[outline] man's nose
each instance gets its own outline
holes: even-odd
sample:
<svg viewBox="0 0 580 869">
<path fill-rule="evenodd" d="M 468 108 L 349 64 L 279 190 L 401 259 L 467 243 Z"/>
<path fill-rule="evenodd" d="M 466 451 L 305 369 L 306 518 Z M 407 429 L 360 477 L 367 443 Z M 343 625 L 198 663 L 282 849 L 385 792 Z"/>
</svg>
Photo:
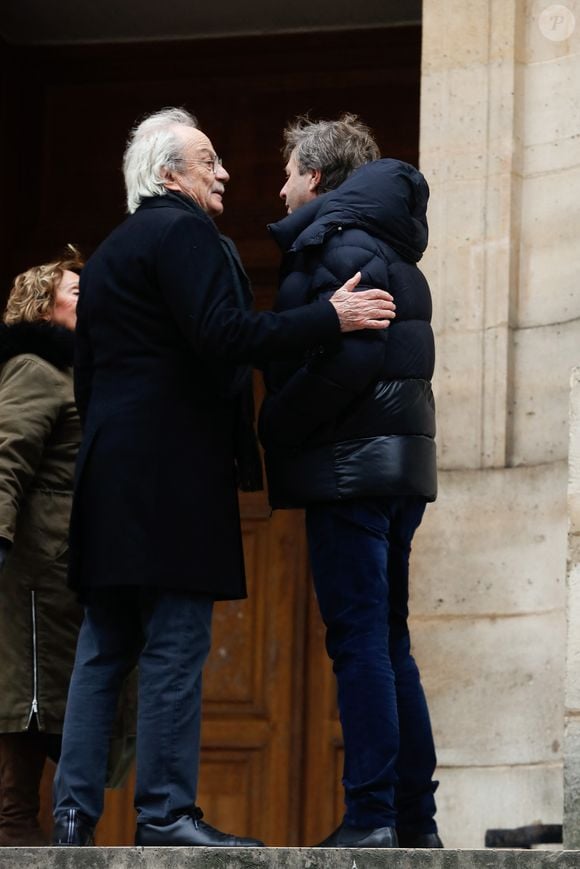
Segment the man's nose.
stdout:
<svg viewBox="0 0 580 869">
<path fill-rule="evenodd" d="M 286 183 L 281 189 L 279 192 L 279 197 L 285 201 L 286 197 L 286 185 L 287 187 Z"/>
<path fill-rule="evenodd" d="M 225 182 L 229 181 L 230 177 L 229 173 L 227 171 L 224 166 L 220 164 L 216 173 L 216 177 L 221 181 Z"/>
</svg>

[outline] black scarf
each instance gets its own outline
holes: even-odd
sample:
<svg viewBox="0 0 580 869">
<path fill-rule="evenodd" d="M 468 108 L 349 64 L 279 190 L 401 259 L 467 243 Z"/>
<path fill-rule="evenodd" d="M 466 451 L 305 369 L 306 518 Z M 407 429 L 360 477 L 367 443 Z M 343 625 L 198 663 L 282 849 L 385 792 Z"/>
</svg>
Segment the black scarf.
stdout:
<svg viewBox="0 0 580 869">
<path fill-rule="evenodd" d="M 55 325 L 48 321 L 22 321 L 12 324 L 0 323 L 0 364 L 18 355 L 28 353 L 36 355 L 40 357 L 61 370 L 72 366 L 74 354 L 74 332 L 62 326 Z"/>
<path fill-rule="evenodd" d="M 258 491 L 263 489 L 263 481 L 262 466 L 255 427 L 255 409 L 254 404 L 251 366 L 239 365 L 227 389 L 232 394 L 235 407 L 234 449 L 238 481 L 238 487 L 243 491 Z M 236 304 L 241 310 L 250 310 L 253 300 L 249 280 L 241 262 L 238 252 L 233 242 L 227 237 L 218 233 L 219 239 L 231 276 L 233 293 Z M 202 213 L 215 229 L 215 224 L 195 202 L 185 195 L 176 191 L 168 191 L 166 196 L 198 214 Z"/>
<path fill-rule="evenodd" d="M 257 491 L 263 489 L 263 478 L 262 467 L 255 427 L 255 411 L 252 378 L 252 370 L 250 366 L 238 366 L 238 375 L 243 381 L 236 402 L 235 443 L 235 453 L 239 488 L 243 491 Z M 220 234 L 220 242 L 230 269 L 234 292 L 238 306 L 245 311 L 249 308 L 252 297 L 249 291 L 249 282 L 241 264 L 237 250 L 230 239 Z M 246 292 L 244 292 L 240 271 L 245 280 Z"/>
</svg>

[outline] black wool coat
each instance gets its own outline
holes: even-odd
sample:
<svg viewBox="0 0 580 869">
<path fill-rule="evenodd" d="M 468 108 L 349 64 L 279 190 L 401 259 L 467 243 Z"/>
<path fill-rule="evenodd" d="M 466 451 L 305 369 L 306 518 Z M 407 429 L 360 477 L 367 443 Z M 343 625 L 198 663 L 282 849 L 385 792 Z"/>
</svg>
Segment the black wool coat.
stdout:
<svg viewBox="0 0 580 869">
<path fill-rule="evenodd" d="M 220 236 L 212 220 L 189 198 L 170 192 L 163 196 L 149 198 L 104 241 L 82 271 L 78 308 L 75 394 L 84 430 L 78 464 L 71 528 L 70 582 L 78 591 L 105 586 L 139 585 L 209 594 L 215 598 L 239 598 L 246 594 L 237 493 L 240 458 L 238 438 L 241 401 L 248 384 L 247 363 L 300 352 L 339 335 L 338 317 L 329 303 L 281 314 L 248 312 L 242 306 L 249 301 L 249 286 L 233 244 Z"/>
<path fill-rule="evenodd" d="M 266 369 L 267 395 L 260 414 L 260 435 L 265 448 L 270 501 L 273 507 L 298 507 L 315 502 L 326 502 L 370 496 L 415 495 L 432 501 L 436 496 L 435 407 L 430 383 L 434 366 L 434 341 L 430 323 L 432 307 L 428 283 L 416 264 L 427 245 L 426 207 L 429 189 L 420 171 L 398 160 L 384 159 L 363 166 L 335 190 L 316 198 L 273 226 L 271 232 L 284 253 L 276 310 L 284 311 L 325 298 L 359 269 L 363 276 L 358 288 L 378 287 L 391 291 L 397 307 L 396 316 L 387 330 L 349 333 L 309 353 L 269 364 Z"/>
</svg>

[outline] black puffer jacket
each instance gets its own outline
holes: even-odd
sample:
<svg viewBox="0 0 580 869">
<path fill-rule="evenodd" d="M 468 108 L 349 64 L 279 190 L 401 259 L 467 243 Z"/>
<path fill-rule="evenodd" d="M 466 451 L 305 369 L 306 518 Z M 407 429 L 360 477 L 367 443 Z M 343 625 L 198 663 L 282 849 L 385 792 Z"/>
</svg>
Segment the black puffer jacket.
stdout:
<svg viewBox="0 0 580 869">
<path fill-rule="evenodd" d="M 432 501 L 436 496 L 435 409 L 430 383 L 434 366 L 434 343 L 431 325 L 431 297 L 426 279 L 416 265 L 427 245 L 426 208 L 429 190 L 418 169 L 394 159 L 382 159 L 360 168 L 335 191 L 322 195 L 269 228 L 284 253 L 277 311 L 327 298 L 359 269 L 363 274 L 358 289 L 377 287 L 390 290 L 397 306 L 396 317 L 387 330 L 349 333 L 332 346 L 324 346 L 309 358 L 288 358 L 270 365 L 265 372 L 267 394 L 260 416 L 260 435 L 265 448 L 271 506 L 288 507 L 367 496 L 418 495 Z"/>
</svg>

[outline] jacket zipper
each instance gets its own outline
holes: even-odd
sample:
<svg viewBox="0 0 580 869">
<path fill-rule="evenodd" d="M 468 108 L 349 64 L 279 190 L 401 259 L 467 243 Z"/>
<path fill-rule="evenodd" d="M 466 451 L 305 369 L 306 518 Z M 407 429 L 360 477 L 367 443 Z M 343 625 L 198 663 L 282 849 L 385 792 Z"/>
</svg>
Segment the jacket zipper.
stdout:
<svg viewBox="0 0 580 869">
<path fill-rule="evenodd" d="M 37 633 L 36 608 L 35 591 L 31 590 L 31 606 L 32 628 L 33 675 L 33 697 L 27 727 L 29 729 L 34 714 L 38 715 L 38 697 L 37 693 L 38 685 L 37 645 Z"/>
</svg>

